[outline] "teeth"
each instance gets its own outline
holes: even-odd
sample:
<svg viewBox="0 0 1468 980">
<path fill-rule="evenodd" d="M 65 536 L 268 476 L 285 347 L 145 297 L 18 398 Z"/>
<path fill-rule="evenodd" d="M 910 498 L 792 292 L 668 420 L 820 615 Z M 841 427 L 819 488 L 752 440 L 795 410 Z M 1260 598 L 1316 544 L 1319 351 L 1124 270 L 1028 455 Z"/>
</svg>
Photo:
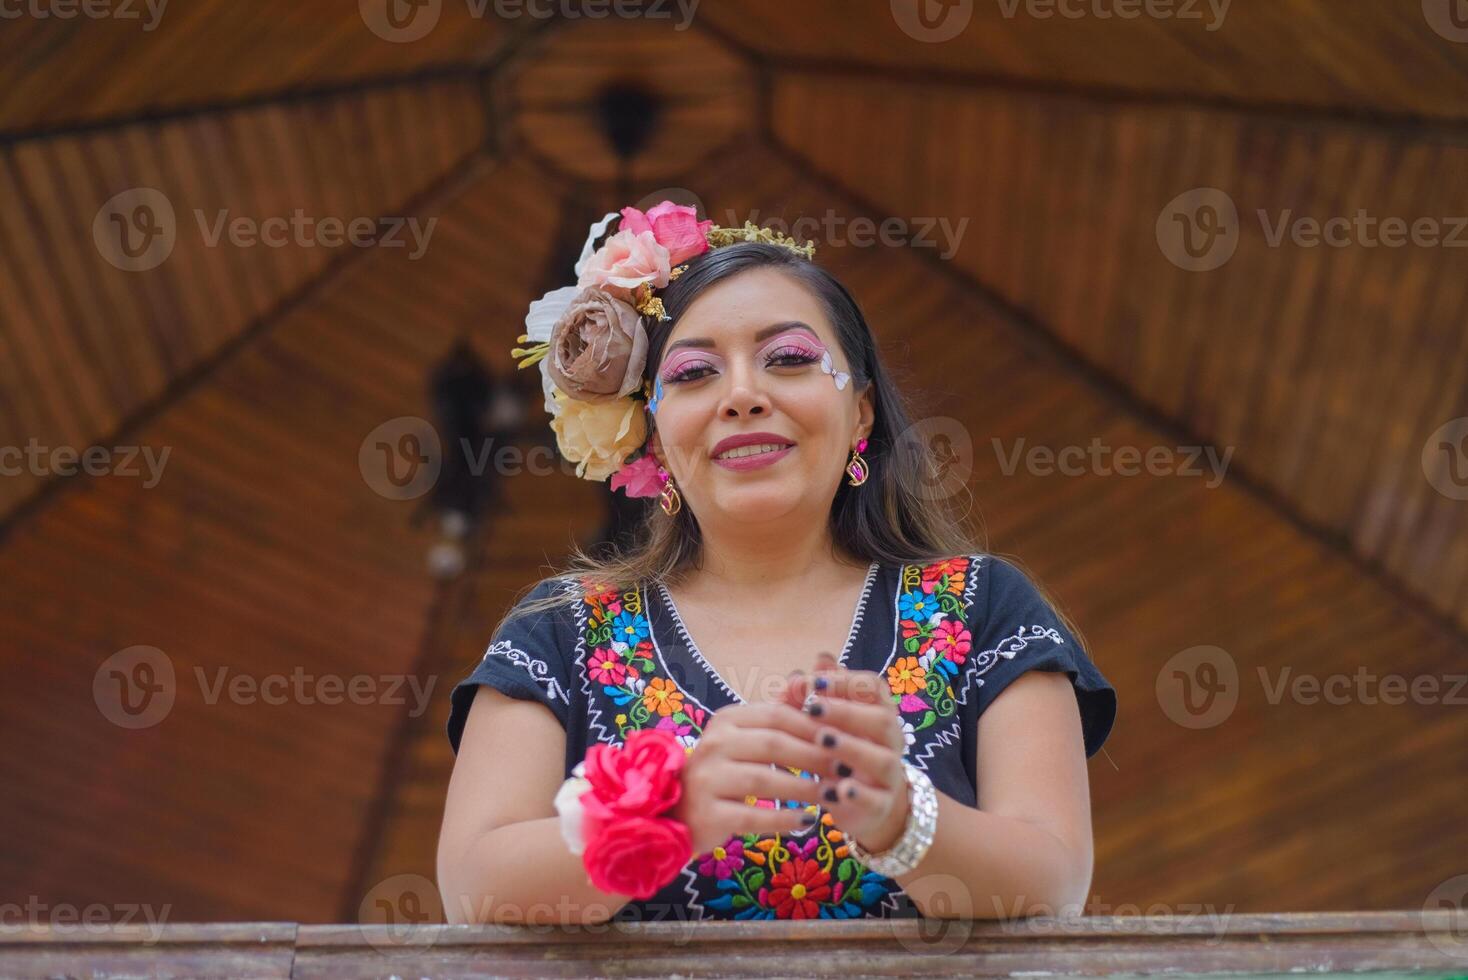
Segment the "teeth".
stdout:
<svg viewBox="0 0 1468 980">
<path fill-rule="evenodd" d="M 723 459 L 738 458 L 757 455 L 786 448 L 786 444 L 760 444 L 739 447 L 719 454 L 716 458 Z"/>
</svg>

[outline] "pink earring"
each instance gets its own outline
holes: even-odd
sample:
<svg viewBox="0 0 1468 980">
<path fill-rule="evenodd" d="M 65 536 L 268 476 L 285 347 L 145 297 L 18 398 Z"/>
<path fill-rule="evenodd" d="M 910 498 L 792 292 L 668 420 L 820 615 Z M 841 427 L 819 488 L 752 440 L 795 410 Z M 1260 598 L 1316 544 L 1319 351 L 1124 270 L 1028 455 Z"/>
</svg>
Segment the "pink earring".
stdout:
<svg viewBox="0 0 1468 980">
<path fill-rule="evenodd" d="M 850 476 L 848 483 L 853 486 L 859 486 L 867 480 L 869 473 L 869 468 L 866 460 L 860 454 L 867 448 L 868 440 L 864 437 L 859 442 L 845 470 Z"/>
<path fill-rule="evenodd" d="M 657 473 L 663 485 L 662 490 L 659 495 L 659 503 L 665 513 L 671 516 L 677 513 L 681 508 L 681 497 L 668 472 L 665 468 L 659 467 Z"/>
</svg>

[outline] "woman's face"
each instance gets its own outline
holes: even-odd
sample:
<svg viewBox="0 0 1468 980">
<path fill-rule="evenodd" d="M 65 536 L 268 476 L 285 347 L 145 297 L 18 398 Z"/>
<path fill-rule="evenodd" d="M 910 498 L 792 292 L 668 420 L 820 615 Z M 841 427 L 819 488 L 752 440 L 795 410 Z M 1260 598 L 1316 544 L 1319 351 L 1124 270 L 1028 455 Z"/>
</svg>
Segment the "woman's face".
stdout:
<svg viewBox="0 0 1468 980">
<path fill-rule="evenodd" d="M 673 478 L 686 502 L 703 522 L 721 517 L 738 522 L 769 522 L 798 511 L 827 512 L 854 446 L 871 431 L 873 415 L 871 391 L 858 392 L 849 377 L 851 371 L 820 301 L 799 282 L 774 268 L 755 268 L 732 276 L 706 289 L 686 309 L 665 344 L 653 381 L 662 380 L 662 395 L 656 410 L 652 449 Z M 716 460 L 716 451 L 725 438 L 766 432 L 758 441 L 787 447 L 773 453 L 736 460 Z M 842 389 L 820 363 L 828 351 L 833 370 L 849 375 Z"/>
</svg>

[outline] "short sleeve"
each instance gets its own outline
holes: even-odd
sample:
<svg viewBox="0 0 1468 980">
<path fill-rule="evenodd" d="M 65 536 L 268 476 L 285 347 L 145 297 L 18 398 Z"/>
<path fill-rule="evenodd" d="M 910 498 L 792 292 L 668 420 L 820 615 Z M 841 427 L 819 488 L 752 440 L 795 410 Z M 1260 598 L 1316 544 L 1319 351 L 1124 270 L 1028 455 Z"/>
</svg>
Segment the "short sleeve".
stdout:
<svg viewBox="0 0 1468 980">
<path fill-rule="evenodd" d="M 977 688 L 976 711 L 980 715 L 1010 683 L 1029 670 L 1063 671 L 1069 676 L 1077 697 L 1087 758 L 1099 751 L 1109 735 L 1116 715 L 1116 693 L 1069 629 L 1026 574 L 1009 561 L 988 554 L 982 559 L 988 588 L 980 587 L 985 608 L 973 621 L 976 625 L 972 641 Z"/>
<path fill-rule="evenodd" d="M 513 698 L 537 701 L 550 709 L 564 729 L 569 727 L 571 716 L 571 694 L 568 664 L 571 655 L 567 648 L 569 609 L 568 582 L 562 577 L 545 578 L 522 598 L 495 632 L 480 662 L 451 692 L 447 732 L 453 751 L 457 754 L 465 723 L 479 686 L 487 685 Z M 558 595 L 567 599 L 563 606 L 524 613 L 515 613 L 532 600 Z"/>
</svg>

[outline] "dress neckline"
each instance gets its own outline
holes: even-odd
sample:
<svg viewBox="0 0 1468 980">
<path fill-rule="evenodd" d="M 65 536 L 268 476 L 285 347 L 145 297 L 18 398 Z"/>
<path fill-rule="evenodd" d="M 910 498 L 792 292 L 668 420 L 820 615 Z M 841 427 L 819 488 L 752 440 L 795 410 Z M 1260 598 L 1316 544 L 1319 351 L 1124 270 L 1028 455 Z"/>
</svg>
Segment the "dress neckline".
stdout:
<svg viewBox="0 0 1468 980">
<path fill-rule="evenodd" d="M 666 610 L 670 614 L 684 647 L 712 681 L 736 704 L 747 703 L 727 682 L 702 653 L 686 627 L 674 601 L 660 578 L 654 583 Z M 854 609 L 851 622 L 845 642 L 838 659 L 838 666 L 843 668 L 847 666 L 848 657 L 863 623 L 865 607 L 870 597 L 880 566 L 878 561 L 872 561 L 869 566 L 864 584 Z"/>
</svg>

